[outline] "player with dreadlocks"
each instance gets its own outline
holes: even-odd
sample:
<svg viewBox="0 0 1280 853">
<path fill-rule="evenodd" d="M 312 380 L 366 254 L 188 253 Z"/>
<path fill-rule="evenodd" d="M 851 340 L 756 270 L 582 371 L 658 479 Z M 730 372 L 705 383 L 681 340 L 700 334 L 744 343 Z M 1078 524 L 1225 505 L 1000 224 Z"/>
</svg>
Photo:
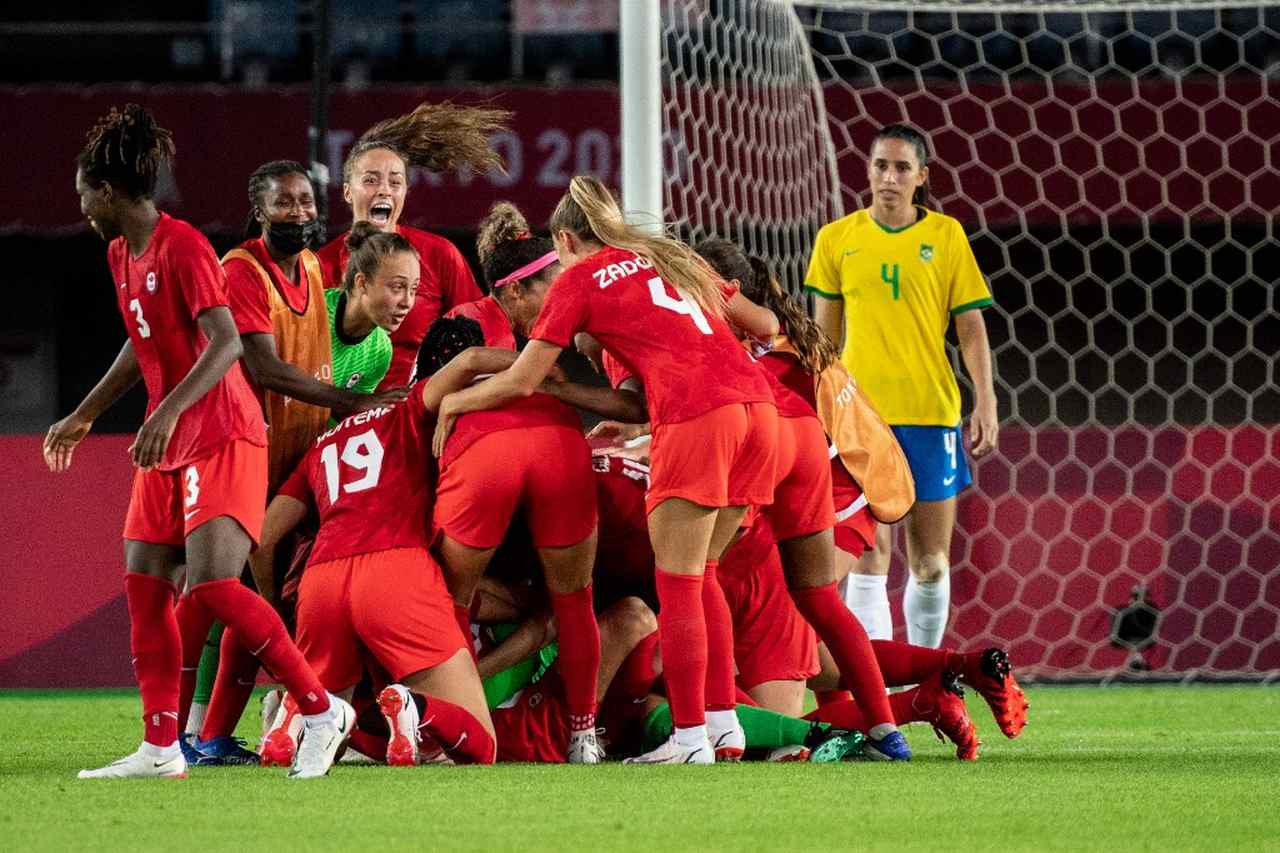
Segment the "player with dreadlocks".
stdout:
<svg viewBox="0 0 1280 853">
<path fill-rule="evenodd" d="M 145 421 L 129 451 L 136 470 L 124 532 L 131 652 L 143 703 L 144 741 L 137 751 L 100 769 L 81 771 L 82 778 L 184 777 L 187 765 L 178 744 L 181 643 L 174 607 L 185 574 L 185 605 L 233 627 L 288 688 L 307 717 L 305 736 L 290 778 L 324 776 L 354 720 L 351 706 L 327 694 L 269 605 L 240 583 L 239 575 L 262 527 L 267 487 L 266 435 L 261 412 L 238 364 L 243 350 L 228 303 L 226 278 L 208 241 L 192 226 L 158 211 L 152 198 L 160 166 L 174 156 L 174 140 L 144 108 L 133 104 L 107 114 L 91 129 L 76 162 L 75 186 L 90 226 L 109 242 L 108 260 L 128 338 L 106 375 L 69 416 L 50 427 L 43 448 L 47 464 L 55 473 L 69 469 L 74 450 L 98 416 L 142 379 L 150 397 Z"/>
<path fill-rule="evenodd" d="M 392 365 L 380 388 L 403 386 L 412 380 L 418 352 L 429 325 L 450 308 L 482 297 L 470 270 L 457 248 L 443 237 L 399 223 L 409 186 L 409 168 L 416 167 L 441 172 L 467 166 L 478 171 L 501 166 L 501 160 L 489 144 L 488 135 L 504 128 L 510 113 L 500 110 L 425 103 L 405 115 L 382 121 L 367 130 L 350 150 L 343 167 L 343 194 L 352 211 L 353 221 L 369 221 L 383 231 L 398 233 L 412 244 L 421 260 L 422 278 L 413 309 L 392 337 L 394 348 Z M 342 282 L 348 256 L 344 233 L 333 240 L 318 253 L 330 287 Z"/>
</svg>

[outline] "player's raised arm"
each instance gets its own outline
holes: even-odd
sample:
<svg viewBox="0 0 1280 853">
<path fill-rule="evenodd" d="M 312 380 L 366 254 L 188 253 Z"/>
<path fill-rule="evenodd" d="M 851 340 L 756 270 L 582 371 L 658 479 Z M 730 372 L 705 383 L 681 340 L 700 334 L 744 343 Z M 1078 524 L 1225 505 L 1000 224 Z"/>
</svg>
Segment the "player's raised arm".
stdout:
<svg viewBox="0 0 1280 853">
<path fill-rule="evenodd" d="M 43 442 L 43 455 L 51 471 L 60 472 L 67 470 L 71 464 L 73 451 L 78 444 L 89 432 L 98 416 L 113 405 L 141 379 L 141 373 L 131 341 L 127 339 L 107 372 L 81 402 L 72 413 L 50 427 Z"/>
<path fill-rule="evenodd" d="M 509 368 L 485 382 L 449 394 L 439 402 L 439 416 L 433 441 L 433 451 L 438 458 L 443 452 L 445 443 L 457 417 L 468 412 L 491 409 L 510 401 L 531 395 L 551 373 L 562 348 L 543 341 L 532 339 Z"/>
</svg>

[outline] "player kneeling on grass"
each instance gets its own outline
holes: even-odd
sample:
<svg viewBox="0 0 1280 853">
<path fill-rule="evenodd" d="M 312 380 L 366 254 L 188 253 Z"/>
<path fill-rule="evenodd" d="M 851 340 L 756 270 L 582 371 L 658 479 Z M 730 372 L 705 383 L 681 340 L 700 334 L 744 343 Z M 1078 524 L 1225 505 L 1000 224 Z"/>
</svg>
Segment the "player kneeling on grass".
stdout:
<svg viewBox="0 0 1280 853">
<path fill-rule="evenodd" d="M 417 764 L 418 729 L 432 736 L 455 762 L 489 764 L 495 759 L 494 731 L 472 655 L 453 613 L 453 603 L 440 568 L 428 552 L 436 473 L 429 441 L 440 399 L 484 374 L 502 371 L 515 360 L 515 352 L 474 348 L 453 360 L 430 379 L 415 384 L 406 403 L 351 416 L 320 437 L 267 509 L 262 548 L 269 548 L 302 521 L 311 506 L 317 508 L 321 524 L 300 586 L 297 613 L 297 642 L 325 685 L 335 693 L 350 695 L 364 672 L 364 652 L 368 652 L 395 682 L 381 690 L 377 700 L 393 729 L 385 758 L 392 765 Z M 263 745 L 263 761 L 282 762 L 293 749 L 294 713 L 288 700 Z"/>
</svg>

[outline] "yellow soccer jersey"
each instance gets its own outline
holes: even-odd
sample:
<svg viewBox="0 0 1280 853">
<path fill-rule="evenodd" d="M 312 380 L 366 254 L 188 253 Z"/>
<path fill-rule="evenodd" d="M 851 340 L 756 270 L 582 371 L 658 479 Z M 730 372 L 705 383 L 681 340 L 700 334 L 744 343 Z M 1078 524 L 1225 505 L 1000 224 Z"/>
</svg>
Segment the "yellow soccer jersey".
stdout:
<svg viewBox="0 0 1280 853">
<path fill-rule="evenodd" d="M 914 224 L 895 230 L 879 225 L 865 208 L 823 227 L 818 233 L 806 279 L 806 289 L 825 299 L 843 299 L 846 326 L 843 362 L 889 424 L 954 426 L 960 422 L 960 393 L 945 350 L 945 335 L 952 315 L 992 304 L 991 294 L 960 223 L 950 216 L 920 208 L 921 217 Z"/>
</svg>

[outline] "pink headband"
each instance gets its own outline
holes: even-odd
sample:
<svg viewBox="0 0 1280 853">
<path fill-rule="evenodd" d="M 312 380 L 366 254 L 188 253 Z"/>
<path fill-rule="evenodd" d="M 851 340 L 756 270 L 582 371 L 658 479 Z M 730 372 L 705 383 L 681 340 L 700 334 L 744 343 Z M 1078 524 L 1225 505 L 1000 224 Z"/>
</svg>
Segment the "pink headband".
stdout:
<svg viewBox="0 0 1280 853">
<path fill-rule="evenodd" d="M 559 260 L 556 251 L 551 251 L 502 278 L 493 284 L 494 289 L 498 288 L 538 272 Z"/>
</svg>

